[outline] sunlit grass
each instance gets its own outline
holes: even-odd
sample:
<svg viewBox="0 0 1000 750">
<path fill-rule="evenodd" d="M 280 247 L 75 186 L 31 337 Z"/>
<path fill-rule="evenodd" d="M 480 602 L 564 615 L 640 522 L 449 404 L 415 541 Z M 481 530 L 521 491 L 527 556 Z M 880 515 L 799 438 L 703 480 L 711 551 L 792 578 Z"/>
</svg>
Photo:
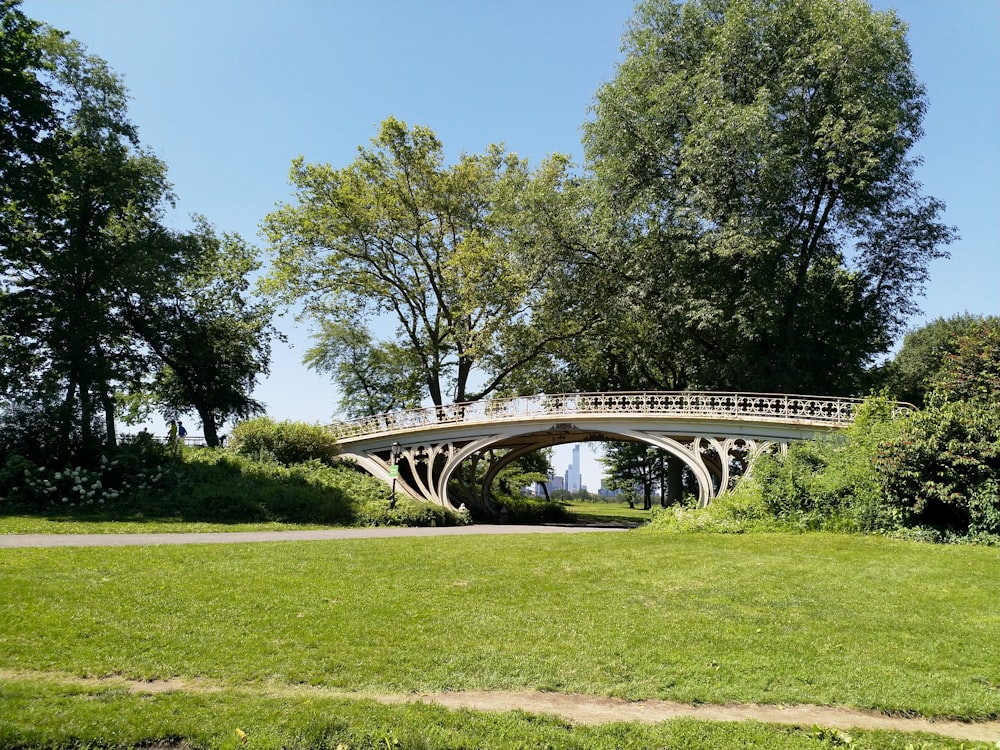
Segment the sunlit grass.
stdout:
<svg viewBox="0 0 1000 750">
<path fill-rule="evenodd" d="M 478 689 L 525 689 L 710 703 L 741 702 L 830 704 L 938 716 L 977 718 L 1000 717 L 1000 553 L 994 549 L 937 546 L 833 535 L 665 535 L 635 532 L 609 535 L 431 538 L 193 547 L 0 551 L 0 669 L 136 678 L 200 677 L 227 684 L 312 684 L 352 692 L 408 692 Z"/>
<path fill-rule="evenodd" d="M 651 518 L 652 512 L 638 508 L 629 508 L 625 502 L 614 502 L 612 503 L 565 503 L 566 510 L 576 518 L 582 521 L 614 523 L 624 523 L 638 525 L 647 523 Z"/>
<path fill-rule="evenodd" d="M 961 742 L 934 736 L 852 730 L 845 732 L 808 727 L 775 727 L 754 722 L 724 723 L 679 719 L 652 725 L 619 723 L 596 726 L 574 726 L 563 720 L 515 712 L 491 714 L 468 711 L 454 711 L 423 704 L 381 705 L 372 701 L 294 694 L 263 693 L 234 689 L 206 693 L 176 692 L 142 696 L 115 688 L 73 686 L 52 681 L 0 682 L 0 748 L 99 748 L 124 747 L 277 750 L 358 750 L 365 748 L 432 750 L 543 748 L 550 750 L 648 750 L 652 748 L 758 748 L 762 750 L 823 750 L 844 745 L 859 750 L 879 748 L 950 750 L 991 747 L 986 743 Z"/>
</svg>

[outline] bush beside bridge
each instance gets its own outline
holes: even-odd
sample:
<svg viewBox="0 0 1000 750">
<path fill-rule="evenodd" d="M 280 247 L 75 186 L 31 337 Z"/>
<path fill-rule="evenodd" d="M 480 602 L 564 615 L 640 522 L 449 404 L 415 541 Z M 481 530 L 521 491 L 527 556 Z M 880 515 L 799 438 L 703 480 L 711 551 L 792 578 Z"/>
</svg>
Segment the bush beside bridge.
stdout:
<svg viewBox="0 0 1000 750">
<path fill-rule="evenodd" d="M 256 450 L 254 458 L 240 453 L 238 449 L 221 450 L 161 444 L 145 434 L 128 440 L 89 466 L 70 466 L 33 460 L 13 452 L 0 459 L 0 515 L 20 515 L 86 521 L 171 521 L 195 523 L 273 523 L 354 526 L 395 525 L 453 525 L 463 520 L 442 508 L 402 498 L 390 509 L 389 487 L 347 464 L 330 465 L 315 455 L 299 462 L 282 463 L 267 449 Z M 301 428 L 275 428 L 286 439 L 282 449 L 306 455 L 317 447 L 307 424 Z M 296 434 L 306 437 L 298 447 L 290 446 Z M 319 452 L 329 452 L 324 444 Z"/>
</svg>

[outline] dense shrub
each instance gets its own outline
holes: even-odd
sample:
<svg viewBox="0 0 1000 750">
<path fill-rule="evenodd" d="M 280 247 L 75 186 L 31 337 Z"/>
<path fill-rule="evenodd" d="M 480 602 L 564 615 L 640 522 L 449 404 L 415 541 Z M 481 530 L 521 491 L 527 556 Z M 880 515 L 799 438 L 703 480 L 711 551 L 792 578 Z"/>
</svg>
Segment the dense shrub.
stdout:
<svg viewBox="0 0 1000 750">
<path fill-rule="evenodd" d="M 945 535 L 982 537 L 1000 535 L 1000 407 L 976 401 L 937 402 L 907 420 L 898 437 L 884 444 L 877 458 L 877 469 L 883 476 L 887 501 L 904 513 L 907 525 L 933 529 Z"/>
<path fill-rule="evenodd" d="M 898 434 L 903 421 L 894 414 L 895 404 L 882 395 L 869 398 L 858 410 L 852 425 L 841 433 L 824 438 L 790 445 L 786 456 L 766 455 L 760 458 L 753 470 L 753 486 L 758 489 L 763 507 L 782 523 L 800 529 L 866 532 L 889 531 L 899 527 L 902 514 L 888 502 L 884 492 L 884 480 L 879 471 L 876 460 L 882 443 Z"/>
<path fill-rule="evenodd" d="M 356 525 L 365 526 L 385 526 L 428 527 L 466 525 L 470 522 L 468 516 L 454 513 L 438 505 L 400 497 L 393 508 L 386 502 L 371 502 L 362 506 L 355 520 Z"/>
<path fill-rule="evenodd" d="M 232 431 L 229 447 L 241 455 L 254 459 L 273 460 L 287 466 L 315 460 L 327 464 L 332 464 L 339 453 L 339 445 L 330 431 L 319 425 L 288 421 L 278 422 L 265 416 L 239 422 Z"/>
<path fill-rule="evenodd" d="M 647 528 L 653 530 L 667 530 L 683 532 L 743 533 L 784 530 L 788 528 L 764 504 L 759 487 L 751 477 L 739 483 L 734 490 L 716 499 L 704 508 L 698 508 L 693 501 L 665 507 L 653 508 L 652 518 Z"/>
<path fill-rule="evenodd" d="M 136 498 L 149 491 L 160 493 L 170 488 L 172 456 L 166 447 L 145 435 L 123 440 L 117 449 L 104 453 L 89 467 L 70 465 L 57 468 L 37 463 L 17 453 L 9 453 L 0 466 L 0 508 L 8 510 L 50 510 L 88 509 L 105 511 L 115 506 L 134 503 Z"/>
<path fill-rule="evenodd" d="M 883 474 L 888 501 L 903 511 L 909 525 L 933 530 L 945 537 L 961 537 L 992 541 L 1000 540 L 1000 319 L 991 318 L 972 323 L 950 343 L 939 370 L 933 380 L 927 408 L 909 418 L 897 439 L 886 441 L 878 456 L 878 470 Z"/>
<path fill-rule="evenodd" d="M 736 532 L 781 529 L 875 532 L 919 540 L 1000 542 L 1000 409 L 993 400 L 946 401 L 938 394 L 924 410 L 894 415 L 892 403 L 882 397 L 869 398 L 859 411 L 854 424 L 838 436 L 791 445 L 786 456 L 770 455 L 760 457 L 751 475 L 734 492 L 717 499 L 705 509 L 671 508 L 656 514 L 650 528 L 692 531 Z"/>
</svg>

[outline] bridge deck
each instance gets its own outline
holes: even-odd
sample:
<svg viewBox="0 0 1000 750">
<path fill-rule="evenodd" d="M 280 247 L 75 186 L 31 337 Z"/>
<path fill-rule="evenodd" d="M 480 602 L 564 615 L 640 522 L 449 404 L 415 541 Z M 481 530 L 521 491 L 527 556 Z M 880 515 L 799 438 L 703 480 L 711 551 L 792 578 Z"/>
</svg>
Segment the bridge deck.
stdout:
<svg viewBox="0 0 1000 750">
<path fill-rule="evenodd" d="M 616 393 L 587 393 L 545 394 L 453 404 L 387 413 L 332 425 L 330 428 L 342 443 L 387 434 L 462 424 L 486 424 L 499 422 L 588 417 L 620 417 L 687 418 L 765 421 L 832 427 L 850 425 L 861 399 L 850 398 L 777 394 L 755 394 L 703 392 L 620 392 Z"/>
</svg>

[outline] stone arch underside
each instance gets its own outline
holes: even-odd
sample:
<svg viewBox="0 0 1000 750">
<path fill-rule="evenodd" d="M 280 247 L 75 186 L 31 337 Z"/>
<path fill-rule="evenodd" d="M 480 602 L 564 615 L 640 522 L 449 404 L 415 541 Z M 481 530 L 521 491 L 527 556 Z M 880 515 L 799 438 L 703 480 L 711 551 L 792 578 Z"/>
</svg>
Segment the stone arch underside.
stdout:
<svg viewBox="0 0 1000 750">
<path fill-rule="evenodd" d="M 740 475 L 732 470 L 735 458 L 745 467 L 742 476 L 748 474 L 757 458 L 768 450 L 786 450 L 789 438 L 779 435 L 727 434 L 716 430 L 683 430 L 680 426 L 627 424 L 578 424 L 502 425 L 485 433 L 444 435 L 396 435 L 401 447 L 396 490 L 416 499 L 435 503 L 456 511 L 449 487 L 451 480 L 461 475 L 457 471 L 466 461 L 473 478 L 479 464 L 486 460 L 487 466 L 481 486 L 472 488 L 461 478 L 469 497 L 453 498 L 458 502 L 475 499 L 484 511 L 492 511 L 489 498 L 491 485 L 501 470 L 519 457 L 541 449 L 578 442 L 617 440 L 640 442 L 659 448 L 676 457 L 688 468 L 698 485 L 698 504 L 703 506 L 732 487 Z M 390 443 L 383 441 L 370 445 L 346 445 L 341 457 L 352 461 L 375 477 L 392 484 L 390 469 L 392 462 Z"/>
</svg>

